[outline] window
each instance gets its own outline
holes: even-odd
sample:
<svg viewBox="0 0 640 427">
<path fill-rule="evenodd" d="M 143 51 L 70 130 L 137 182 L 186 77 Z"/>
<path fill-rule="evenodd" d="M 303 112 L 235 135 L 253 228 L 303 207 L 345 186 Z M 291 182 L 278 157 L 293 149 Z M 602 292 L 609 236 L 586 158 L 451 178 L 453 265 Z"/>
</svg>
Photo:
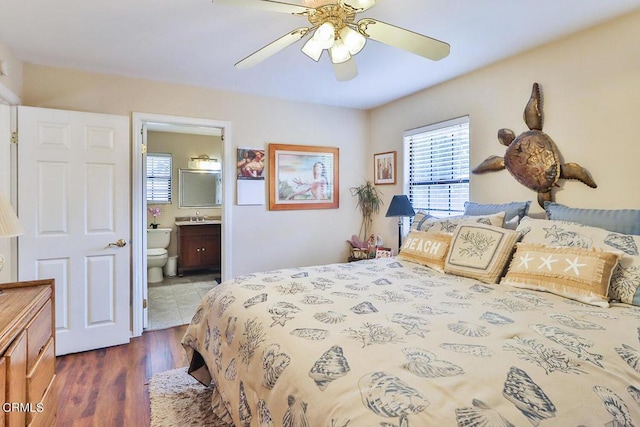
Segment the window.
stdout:
<svg viewBox="0 0 640 427">
<path fill-rule="evenodd" d="M 165 153 L 147 153 L 146 171 L 147 177 L 146 181 L 147 203 L 171 203 L 172 199 L 172 155 Z"/>
<path fill-rule="evenodd" d="M 405 146 L 406 176 L 408 197 L 416 211 L 423 210 L 435 216 L 448 216 L 464 213 L 464 204 L 469 198 L 469 118 L 467 116 L 411 130 L 405 132 L 404 139 Z"/>
</svg>

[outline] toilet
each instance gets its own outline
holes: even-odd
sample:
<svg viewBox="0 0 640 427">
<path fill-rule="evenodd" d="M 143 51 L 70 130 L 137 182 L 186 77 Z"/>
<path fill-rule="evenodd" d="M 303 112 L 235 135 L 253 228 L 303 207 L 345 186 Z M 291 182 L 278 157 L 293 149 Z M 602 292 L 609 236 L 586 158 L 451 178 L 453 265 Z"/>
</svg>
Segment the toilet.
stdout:
<svg viewBox="0 0 640 427">
<path fill-rule="evenodd" d="M 171 232 L 171 228 L 159 228 L 155 229 L 147 229 L 147 283 L 155 283 L 163 280 L 163 266 L 167 263 L 168 255 L 167 248 L 170 242 Z"/>
</svg>

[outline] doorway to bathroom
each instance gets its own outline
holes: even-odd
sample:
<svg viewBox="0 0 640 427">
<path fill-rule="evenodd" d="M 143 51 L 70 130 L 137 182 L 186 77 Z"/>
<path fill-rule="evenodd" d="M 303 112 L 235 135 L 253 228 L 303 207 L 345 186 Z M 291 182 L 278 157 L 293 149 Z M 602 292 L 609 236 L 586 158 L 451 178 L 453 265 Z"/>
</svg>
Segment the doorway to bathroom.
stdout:
<svg viewBox="0 0 640 427">
<path fill-rule="evenodd" d="M 159 329 L 189 322 L 198 304 L 207 290 L 214 286 L 230 272 L 230 242 L 228 230 L 230 223 L 231 199 L 234 168 L 223 167 L 230 162 L 224 158 L 231 153 L 229 137 L 230 129 L 229 123 L 211 120 L 138 113 L 134 113 L 134 157 L 133 208 L 133 238 L 140 240 L 134 255 L 133 336 L 140 335 L 143 330 Z M 218 242 L 220 257 L 216 265 L 205 265 L 185 271 L 176 267 L 180 266 L 178 224 L 186 224 L 198 227 L 214 223 L 219 227 Z M 187 181 L 180 178 L 188 171 L 196 171 L 205 175 L 218 173 L 221 185 L 216 190 L 215 202 L 198 200 L 198 191 L 183 187 Z"/>
</svg>

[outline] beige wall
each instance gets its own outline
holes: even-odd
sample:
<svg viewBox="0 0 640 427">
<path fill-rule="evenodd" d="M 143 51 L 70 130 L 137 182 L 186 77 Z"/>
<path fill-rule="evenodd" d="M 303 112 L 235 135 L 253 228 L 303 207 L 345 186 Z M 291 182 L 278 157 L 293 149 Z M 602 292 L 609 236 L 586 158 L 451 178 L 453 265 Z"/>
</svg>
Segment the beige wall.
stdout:
<svg viewBox="0 0 640 427">
<path fill-rule="evenodd" d="M 250 272 L 297 266 L 338 262 L 346 259 L 348 253 L 346 241 L 359 227 L 359 217 L 348 188 L 361 184 L 365 178 L 368 136 L 367 114 L 359 110 L 323 106 L 224 92 L 210 89 L 25 64 L 23 103 L 30 106 L 129 115 L 133 112 L 139 112 L 222 120 L 231 122 L 231 139 L 225 142 L 225 149 L 248 148 L 266 149 L 269 142 L 340 147 L 340 208 L 327 210 L 269 211 L 266 206 L 232 206 L 232 222 L 231 237 L 233 250 L 231 256 L 233 276 Z"/>
<path fill-rule="evenodd" d="M 162 213 L 156 220 L 160 227 L 172 229 L 171 240 L 168 250 L 169 255 L 177 255 L 177 242 L 175 221 L 176 217 L 184 217 L 195 216 L 197 211 L 201 216 L 210 216 L 221 217 L 221 208 L 212 208 L 208 209 L 202 208 L 179 208 L 179 169 L 187 169 L 190 158 L 205 154 L 212 158 L 222 159 L 223 143 L 220 136 L 212 136 L 166 132 L 148 131 L 147 136 L 147 150 L 150 154 L 154 152 L 172 154 L 173 173 L 172 178 L 172 204 L 150 204 L 146 207 L 158 207 L 162 208 Z M 147 224 L 153 223 L 153 216 L 146 212 Z"/>
<path fill-rule="evenodd" d="M 402 175 L 403 131 L 463 115 L 470 116 L 471 169 L 490 155 L 502 155 L 506 149 L 496 139 L 497 130 L 503 127 L 511 128 L 518 134 L 527 129 L 522 117 L 524 107 L 529 98 L 533 81 L 541 83 L 544 99 L 544 130 L 556 143 L 565 161 L 578 163 L 587 168 L 598 185 L 596 190 L 576 181 L 561 181 L 556 196 L 557 202 L 577 207 L 612 208 L 640 208 L 640 139 L 637 126 L 639 113 L 640 83 L 640 11 L 617 20 L 503 61 L 371 111 L 369 157 L 376 152 L 398 150 L 400 174 Z M 482 175 L 471 175 L 471 199 L 479 202 L 490 203 L 525 200 L 534 200 L 531 212 L 542 214 L 534 192 L 517 183 L 506 170 Z M 384 218 L 382 212 L 374 226 L 385 239 L 396 243 L 395 219 Z M 386 202 L 395 194 L 404 193 L 400 183 L 393 188 L 384 187 Z M 372 167 L 367 161 L 370 176 Z"/>
<path fill-rule="evenodd" d="M 368 112 L 277 100 L 192 87 L 24 64 L 24 105 L 130 115 L 132 111 L 227 120 L 232 123 L 232 148 L 264 148 L 270 142 L 338 146 L 341 151 L 340 184 L 340 210 L 271 212 L 264 206 L 234 206 L 232 211 L 233 275 L 259 270 L 341 261 L 345 258 L 347 250 L 344 240 L 359 229 L 359 218 L 348 189 L 372 177 L 372 154 L 397 149 L 400 174 L 402 179 L 402 135 L 405 130 L 468 114 L 471 126 L 471 168 L 488 156 L 504 154 L 504 149 L 495 138 L 498 129 L 508 127 L 519 133 L 526 130 L 521 114 L 534 81 L 541 83 L 545 99 L 545 131 L 554 139 L 566 161 L 577 162 L 588 169 L 599 186 L 595 191 L 578 182 L 561 182 L 555 198 L 559 202 L 579 207 L 640 208 L 640 197 L 638 192 L 640 148 L 636 126 L 640 93 L 640 11 L 622 18 L 500 62 Z M 481 202 L 504 202 L 514 200 L 535 200 L 536 194 L 519 184 L 505 171 L 471 177 L 471 199 Z M 404 193 L 400 179 L 398 185 L 378 187 L 384 194 L 385 204 L 373 227 L 390 247 L 396 244 L 395 220 L 383 217 L 392 195 Z M 540 215 L 541 210 L 534 201 L 532 212 Z"/>
</svg>

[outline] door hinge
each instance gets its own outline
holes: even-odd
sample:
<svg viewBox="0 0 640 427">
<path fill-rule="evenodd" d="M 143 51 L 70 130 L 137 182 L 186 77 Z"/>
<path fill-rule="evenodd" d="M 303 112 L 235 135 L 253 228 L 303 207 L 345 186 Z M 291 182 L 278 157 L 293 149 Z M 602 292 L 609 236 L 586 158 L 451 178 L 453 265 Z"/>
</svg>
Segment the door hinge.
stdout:
<svg viewBox="0 0 640 427">
<path fill-rule="evenodd" d="M 10 139 L 11 143 L 13 143 L 17 144 L 18 142 L 18 132 L 16 131 L 14 132 L 12 132 L 11 135 Z"/>
<path fill-rule="evenodd" d="M 147 308 L 147 299 L 143 299 L 143 309 Z"/>
<path fill-rule="evenodd" d="M 146 144 L 142 144 L 141 149 L 142 154 L 146 154 L 147 152 L 147 146 Z"/>
</svg>

